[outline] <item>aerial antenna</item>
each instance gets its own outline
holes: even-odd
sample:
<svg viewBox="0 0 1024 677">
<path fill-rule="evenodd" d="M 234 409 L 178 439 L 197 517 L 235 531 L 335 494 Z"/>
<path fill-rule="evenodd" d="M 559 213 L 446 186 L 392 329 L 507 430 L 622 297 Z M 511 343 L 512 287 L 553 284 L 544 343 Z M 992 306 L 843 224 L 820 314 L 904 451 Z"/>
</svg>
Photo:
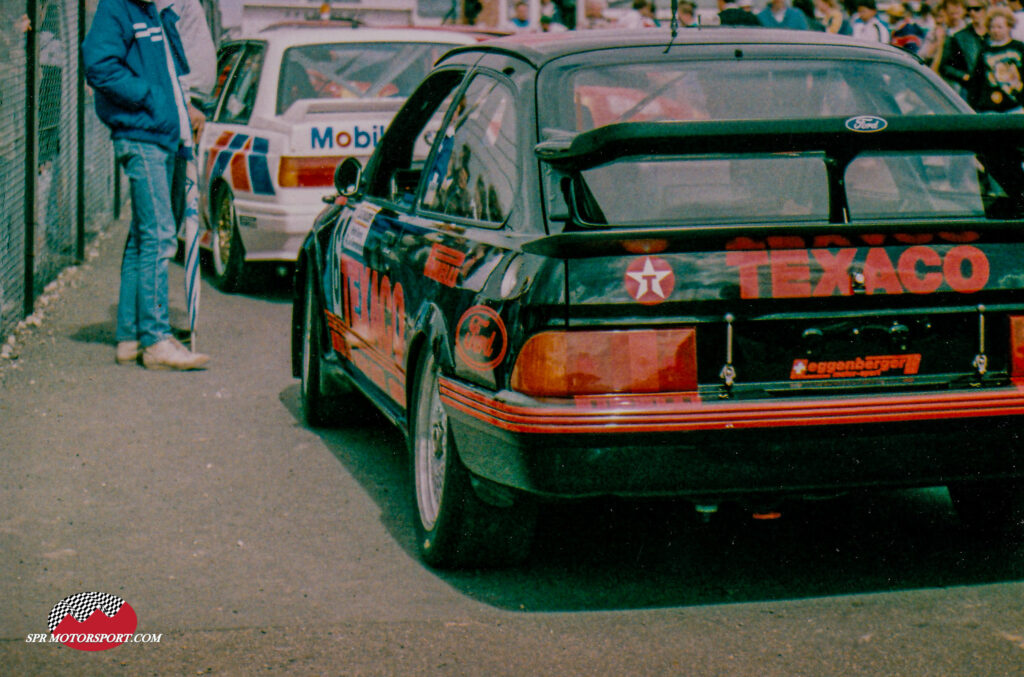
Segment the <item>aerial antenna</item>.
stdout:
<svg viewBox="0 0 1024 677">
<path fill-rule="evenodd" d="M 678 29 L 679 25 L 678 18 L 678 0 L 671 0 L 671 17 L 670 22 L 671 38 L 666 48 L 664 53 L 668 53 L 672 45 L 678 34 Z"/>
</svg>

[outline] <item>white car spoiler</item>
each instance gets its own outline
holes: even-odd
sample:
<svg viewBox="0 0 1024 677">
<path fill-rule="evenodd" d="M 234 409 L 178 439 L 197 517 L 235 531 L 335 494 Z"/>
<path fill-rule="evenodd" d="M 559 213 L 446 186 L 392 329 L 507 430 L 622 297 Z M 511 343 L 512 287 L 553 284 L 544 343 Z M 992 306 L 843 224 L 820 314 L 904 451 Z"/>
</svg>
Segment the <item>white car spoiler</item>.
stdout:
<svg viewBox="0 0 1024 677">
<path fill-rule="evenodd" d="M 405 103 L 405 98 L 379 98 L 365 99 L 343 98 L 326 98 L 322 99 L 298 99 L 284 113 L 279 119 L 294 124 L 303 121 L 312 115 L 347 113 L 372 113 L 376 112 L 395 113 Z"/>
</svg>

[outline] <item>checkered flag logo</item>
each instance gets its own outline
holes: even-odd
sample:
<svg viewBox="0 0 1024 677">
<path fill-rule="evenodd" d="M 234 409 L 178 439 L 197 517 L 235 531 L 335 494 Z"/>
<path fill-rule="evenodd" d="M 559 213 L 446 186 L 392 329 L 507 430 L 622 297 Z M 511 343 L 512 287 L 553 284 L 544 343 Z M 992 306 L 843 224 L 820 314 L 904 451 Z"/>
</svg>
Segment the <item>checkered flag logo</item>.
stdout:
<svg viewBox="0 0 1024 677">
<path fill-rule="evenodd" d="M 82 592 L 70 596 L 57 603 L 50 612 L 48 619 L 49 632 L 53 633 L 64 618 L 69 614 L 80 623 L 84 623 L 98 607 L 109 618 L 114 617 L 125 603 L 123 599 L 111 594 L 99 592 Z"/>
</svg>

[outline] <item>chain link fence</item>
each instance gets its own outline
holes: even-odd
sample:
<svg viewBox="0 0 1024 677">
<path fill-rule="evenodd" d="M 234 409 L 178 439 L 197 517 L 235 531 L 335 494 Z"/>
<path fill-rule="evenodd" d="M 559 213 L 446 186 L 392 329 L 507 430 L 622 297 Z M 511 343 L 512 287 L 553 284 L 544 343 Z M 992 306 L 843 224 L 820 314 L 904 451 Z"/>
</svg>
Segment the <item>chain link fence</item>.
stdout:
<svg viewBox="0 0 1024 677">
<path fill-rule="evenodd" d="M 8 335 L 22 319 L 31 313 L 38 294 L 66 267 L 82 260 L 86 244 L 108 225 L 117 210 L 113 152 L 108 131 L 95 116 L 92 100 L 79 71 L 79 45 L 99 0 L 0 0 L 0 341 Z"/>
</svg>

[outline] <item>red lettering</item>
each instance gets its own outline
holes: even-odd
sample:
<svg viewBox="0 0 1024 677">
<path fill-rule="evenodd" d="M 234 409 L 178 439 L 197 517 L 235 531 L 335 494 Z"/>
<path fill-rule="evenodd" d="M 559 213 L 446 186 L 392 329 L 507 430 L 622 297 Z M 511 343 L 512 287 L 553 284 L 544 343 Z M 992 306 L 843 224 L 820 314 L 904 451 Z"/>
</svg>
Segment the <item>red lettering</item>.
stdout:
<svg viewBox="0 0 1024 677">
<path fill-rule="evenodd" d="M 864 265 L 865 283 L 865 289 L 868 294 L 873 294 L 883 290 L 886 294 L 902 294 L 903 290 L 891 261 L 884 248 L 870 248 L 866 257 Z"/>
<path fill-rule="evenodd" d="M 368 290 L 367 306 L 369 310 L 369 337 L 374 344 L 378 344 L 383 332 L 383 314 L 381 311 L 379 293 L 379 282 L 377 270 L 370 270 L 371 281 Z"/>
<path fill-rule="evenodd" d="M 392 352 L 397 363 L 400 364 L 404 355 L 405 341 L 405 329 L 406 325 L 405 316 L 404 289 L 400 283 L 395 283 L 392 293 L 393 321 L 392 326 L 394 339 L 393 341 Z"/>
<path fill-rule="evenodd" d="M 392 330 L 393 324 L 393 297 L 390 279 L 384 275 L 380 282 L 377 305 L 379 318 L 375 316 L 375 336 L 380 343 L 380 348 L 386 355 L 392 353 L 393 347 L 393 334 Z"/>
<path fill-rule="evenodd" d="M 342 324 L 385 355 L 393 356 L 399 365 L 404 352 L 405 331 L 406 327 L 404 293 L 401 283 L 392 284 L 390 278 L 344 254 L 341 258 L 344 316 Z"/>
<path fill-rule="evenodd" d="M 953 290 L 963 293 L 973 293 L 983 289 L 989 278 L 989 263 L 984 253 L 976 247 L 965 245 L 961 245 L 952 248 L 946 255 L 943 265 L 943 270 L 947 282 Z M 964 262 L 971 264 L 969 274 L 964 273 Z"/>
<path fill-rule="evenodd" d="M 975 231 L 951 232 L 943 231 L 938 234 L 941 239 L 948 242 L 957 243 L 964 243 L 975 242 L 980 238 L 980 234 Z"/>
<path fill-rule="evenodd" d="M 884 244 L 886 237 L 884 234 L 866 234 L 861 236 L 861 240 L 866 244 L 873 246 L 880 246 Z"/>
<path fill-rule="evenodd" d="M 769 256 L 767 252 L 759 251 L 755 252 L 729 252 L 726 256 L 727 265 L 739 268 L 739 274 L 741 298 L 748 299 L 755 299 L 760 298 L 760 268 L 769 264 Z"/>
<path fill-rule="evenodd" d="M 813 240 L 812 247 L 823 249 L 833 247 L 848 247 L 852 244 L 849 239 L 843 236 L 837 235 L 824 235 L 822 236 L 816 236 Z"/>
<path fill-rule="evenodd" d="M 938 271 L 943 263 L 939 254 L 929 247 L 919 246 L 914 246 L 906 249 L 901 255 L 897 265 L 899 278 L 903 286 L 908 292 L 918 294 L 928 294 L 933 293 L 941 286 L 943 278 L 942 273 Z M 935 270 L 919 275 L 919 264 L 926 271 L 930 268 Z"/>
<path fill-rule="evenodd" d="M 803 249 L 806 245 L 805 240 L 799 236 L 770 236 L 766 238 L 769 249 L 785 250 L 792 249 Z"/>
<path fill-rule="evenodd" d="M 773 252 L 771 256 L 770 265 L 772 285 L 772 297 L 777 298 L 805 298 L 810 296 L 811 292 L 809 262 L 808 252 L 804 250 L 786 250 Z"/>
<path fill-rule="evenodd" d="M 730 251 L 739 250 L 758 250 L 765 249 L 765 243 L 761 241 L 751 238 L 743 236 L 729 240 L 726 244 L 725 249 Z"/>
<path fill-rule="evenodd" d="M 931 233 L 920 233 L 914 234 L 898 233 L 893 235 L 893 238 L 898 242 L 905 244 L 910 244 L 914 245 L 930 243 L 934 237 Z"/>
<path fill-rule="evenodd" d="M 846 248 L 840 250 L 835 254 L 827 250 L 814 250 L 813 254 L 815 259 L 822 268 L 823 272 L 813 292 L 814 296 L 850 295 L 852 294 L 851 281 L 849 274 L 849 268 L 853 261 L 857 251 L 855 248 Z"/>
<path fill-rule="evenodd" d="M 360 266 L 359 271 L 358 294 L 360 309 L 358 313 L 358 321 L 353 325 L 363 331 L 364 334 L 368 333 L 371 316 L 370 302 L 371 292 L 370 269 L 365 266 Z"/>
</svg>

